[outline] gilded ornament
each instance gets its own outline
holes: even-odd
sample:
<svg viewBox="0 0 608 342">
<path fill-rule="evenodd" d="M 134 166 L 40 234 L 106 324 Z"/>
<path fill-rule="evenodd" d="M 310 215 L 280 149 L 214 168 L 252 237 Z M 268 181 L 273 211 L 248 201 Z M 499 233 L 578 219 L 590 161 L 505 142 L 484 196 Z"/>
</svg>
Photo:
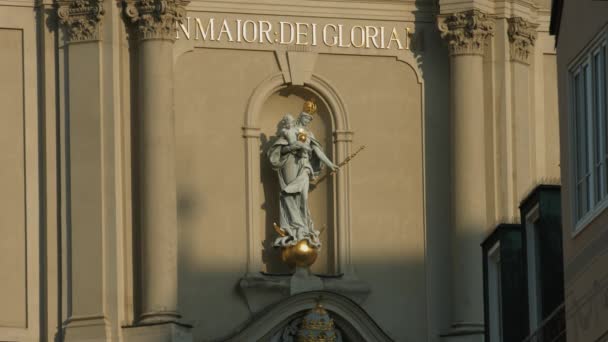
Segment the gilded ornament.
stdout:
<svg viewBox="0 0 608 342">
<path fill-rule="evenodd" d="M 308 114 L 313 115 L 317 113 L 317 107 L 316 103 L 312 100 L 309 100 L 305 102 L 303 106 L 303 112 Z"/>
<path fill-rule="evenodd" d="M 303 318 L 299 329 L 297 333 L 297 342 L 335 342 L 341 340 L 339 334 L 335 328 L 334 321 L 329 314 L 320 303 L 317 303 L 316 307 L 309 311 Z"/>
<path fill-rule="evenodd" d="M 298 242 L 294 245 L 285 247 L 282 248 L 281 255 L 282 261 L 290 267 L 292 268 L 297 267 L 310 267 L 316 261 L 318 254 L 318 248 L 313 247 L 309 244 L 308 240 L 304 239 Z"/>
<path fill-rule="evenodd" d="M 287 234 L 280 226 L 275 223 L 273 223 L 273 227 L 278 234 L 282 237 L 287 236 Z"/>
<path fill-rule="evenodd" d="M 305 130 L 301 129 L 299 129 L 297 135 L 297 140 L 304 143 L 305 142 L 306 142 L 308 136 Z"/>
</svg>

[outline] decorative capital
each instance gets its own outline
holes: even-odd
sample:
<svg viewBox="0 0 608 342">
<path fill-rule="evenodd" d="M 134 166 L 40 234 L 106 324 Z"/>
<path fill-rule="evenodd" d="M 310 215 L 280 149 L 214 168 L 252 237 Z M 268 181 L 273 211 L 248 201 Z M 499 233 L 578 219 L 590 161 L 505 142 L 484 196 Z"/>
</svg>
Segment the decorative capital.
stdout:
<svg viewBox="0 0 608 342">
<path fill-rule="evenodd" d="M 535 43 L 537 36 L 536 28 L 538 25 L 529 22 L 520 17 L 516 17 L 507 19 L 508 25 L 508 34 L 510 45 L 511 60 L 519 62 L 529 64 L 528 59 L 530 53 Z"/>
<path fill-rule="evenodd" d="M 462 55 L 483 55 L 487 38 L 492 36 L 494 32 L 494 20 L 486 14 L 478 10 L 474 9 L 438 17 L 438 26 L 441 33 L 441 37 L 447 41 L 449 50 L 451 56 Z"/>
<path fill-rule="evenodd" d="M 101 24 L 104 13 L 103 4 L 103 0 L 58 0 L 57 14 L 60 22 L 65 27 L 68 34 L 68 42 L 81 41 L 92 41 L 101 39 Z"/>
<path fill-rule="evenodd" d="M 189 2 L 189 0 L 124 0 L 123 6 L 125 15 L 128 22 L 132 24 L 135 36 L 138 40 L 155 39 L 159 39 L 176 40 L 176 35 L 177 24 L 185 16 L 186 12 L 185 7 Z"/>
</svg>

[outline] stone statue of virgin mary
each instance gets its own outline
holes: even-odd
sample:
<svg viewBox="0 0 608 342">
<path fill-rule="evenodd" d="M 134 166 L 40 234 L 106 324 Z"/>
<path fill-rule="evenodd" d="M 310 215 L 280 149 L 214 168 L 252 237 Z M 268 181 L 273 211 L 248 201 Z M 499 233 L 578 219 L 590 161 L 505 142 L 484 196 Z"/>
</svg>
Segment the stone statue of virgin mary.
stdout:
<svg viewBox="0 0 608 342">
<path fill-rule="evenodd" d="M 295 245 L 302 240 L 308 240 L 310 247 L 320 248 L 319 231 L 315 231 L 308 204 L 308 194 L 310 183 L 322 170 L 323 165 L 329 167 L 333 172 L 339 168 L 324 154 L 321 144 L 317 141 L 308 127 L 316 112 L 316 104 L 310 100 L 304 103 L 303 110 L 295 121 L 291 114 L 286 114 L 279 124 L 275 140 L 267 152 L 268 157 L 272 166 L 277 172 L 280 185 L 280 227 L 275 227 L 282 236 L 275 240 L 274 247 L 286 247 Z"/>
</svg>

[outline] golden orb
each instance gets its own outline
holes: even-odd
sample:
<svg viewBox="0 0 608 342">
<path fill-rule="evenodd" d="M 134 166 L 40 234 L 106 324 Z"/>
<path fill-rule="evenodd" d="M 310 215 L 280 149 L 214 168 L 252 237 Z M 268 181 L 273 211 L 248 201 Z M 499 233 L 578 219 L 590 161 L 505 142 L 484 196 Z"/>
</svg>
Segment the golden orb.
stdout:
<svg viewBox="0 0 608 342">
<path fill-rule="evenodd" d="M 306 131 L 304 129 L 300 128 L 298 131 L 297 136 L 297 140 L 304 143 L 307 139 L 308 137 Z"/>
<path fill-rule="evenodd" d="M 283 261 L 291 268 L 298 267 L 309 267 L 316 261 L 318 254 L 317 248 L 310 246 L 308 240 L 303 240 L 299 241 L 296 245 L 282 248 L 282 252 L 281 256 Z"/>
</svg>

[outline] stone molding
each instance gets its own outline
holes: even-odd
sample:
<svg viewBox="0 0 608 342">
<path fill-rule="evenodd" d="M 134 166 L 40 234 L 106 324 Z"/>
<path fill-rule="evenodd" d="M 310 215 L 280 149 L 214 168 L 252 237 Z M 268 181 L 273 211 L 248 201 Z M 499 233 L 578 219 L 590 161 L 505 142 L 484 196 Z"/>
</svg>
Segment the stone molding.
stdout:
<svg viewBox="0 0 608 342">
<path fill-rule="evenodd" d="M 536 29 L 538 25 L 531 23 L 520 17 L 507 18 L 508 26 L 508 34 L 510 45 L 510 50 L 511 60 L 529 65 L 528 57 L 534 46 L 537 36 Z"/>
<path fill-rule="evenodd" d="M 59 21 L 66 29 L 68 42 L 96 41 L 101 39 L 101 26 L 104 13 L 103 4 L 103 0 L 66 0 L 62 1 L 58 1 L 57 13 Z"/>
<path fill-rule="evenodd" d="M 133 37 L 139 40 L 158 39 L 175 41 L 176 37 L 176 23 L 180 21 L 185 16 L 186 12 L 185 6 L 189 3 L 189 0 L 124 0 L 123 5 L 124 13 L 126 17 L 127 24 L 131 26 Z"/>
<path fill-rule="evenodd" d="M 495 26 L 494 19 L 479 10 L 471 10 L 444 15 L 438 17 L 438 27 L 441 33 L 441 37 L 447 41 L 450 55 L 452 56 L 465 55 L 483 55 L 487 38 L 493 36 Z"/>
<path fill-rule="evenodd" d="M 227 338 L 221 338 L 222 341 L 238 342 L 261 341 L 274 341 L 269 338 L 294 319 L 303 315 L 319 303 L 326 309 L 349 340 L 356 341 L 364 341 L 387 342 L 393 341 L 360 304 L 345 296 L 330 290 L 324 291 L 310 291 L 283 298 L 264 310 L 252 316 L 253 318 Z M 280 291 L 274 289 L 275 293 Z"/>
</svg>

